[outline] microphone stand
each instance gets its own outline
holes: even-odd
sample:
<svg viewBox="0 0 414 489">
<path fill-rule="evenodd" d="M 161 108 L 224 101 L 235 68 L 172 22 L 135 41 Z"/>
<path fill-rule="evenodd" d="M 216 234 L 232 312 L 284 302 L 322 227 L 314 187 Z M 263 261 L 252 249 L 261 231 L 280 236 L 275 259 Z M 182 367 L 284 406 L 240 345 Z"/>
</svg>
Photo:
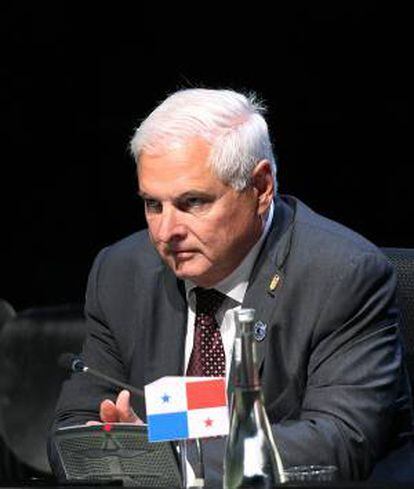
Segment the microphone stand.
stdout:
<svg viewBox="0 0 414 489">
<path fill-rule="evenodd" d="M 186 440 L 180 440 L 179 443 L 180 455 L 181 463 L 182 485 L 183 489 L 187 489 L 188 484 L 187 467 L 187 447 Z"/>
<path fill-rule="evenodd" d="M 135 394 L 141 397 L 144 397 L 144 393 L 143 390 L 136 388 L 131 385 L 119 381 L 85 365 L 84 365 L 81 371 L 82 372 L 101 379 L 113 384 L 124 389 L 126 389 Z"/>
<path fill-rule="evenodd" d="M 65 353 L 60 356 L 59 362 L 60 366 L 72 372 L 77 373 L 85 373 L 97 378 L 107 381 L 109 384 L 126 389 L 133 393 L 142 398 L 144 397 L 144 391 L 126 383 L 120 381 L 88 366 L 84 362 L 81 358 L 73 354 Z"/>
<path fill-rule="evenodd" d="M 204 464 L 203 451 L 202 442 L 199 438 L 195 439 L 195 440 L 197 455 L 197 463 L 194 471 L 196 476 L 197 486 L 198 487 L 204 487 L 205 485 L 205 468 Z"/>
<path fill-rule="evenodd" d="M 188 457 L 187 440 L 182 440 L 179 442 L 180 450 L 180 455 L 182 470 L 183 488 L 193 487 L 197 487 L 202 488 L 205 486 L 205 470 L 203 456 L 203 452 L 202 443 L 199 438 L 193 440 L 195 445 L 196 453 L 196 461 L 194 466 L 191 465 Z M 194 472 L 195 479 L 194 483 L 190 487 L 189 480 L 187 470 L 187 463 L 191 466 Z"/>
</svg>

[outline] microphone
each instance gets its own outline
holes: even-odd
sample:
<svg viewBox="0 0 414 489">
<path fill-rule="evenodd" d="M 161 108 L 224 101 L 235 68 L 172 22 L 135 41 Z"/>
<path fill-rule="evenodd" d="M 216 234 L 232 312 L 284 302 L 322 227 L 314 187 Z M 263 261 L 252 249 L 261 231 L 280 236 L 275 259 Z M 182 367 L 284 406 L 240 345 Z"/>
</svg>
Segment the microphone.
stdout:
<svg viewBox="0 0 414 489">
<path fill-rule="evenodd" d="M 72 353 L 64 353 L 60 355 L 58 362 L 59 366 L 69 371 L 76 373 L 86 373 L 99 379 L 107 381 L 109 384 L 126 389 L 135 394 L 141 397 L 144 397 L 144 391 L 126 383 L 120 381 L 87 366 L 81 358 L 76 355 Z"/>
<path fill-rule="evenodd" d="M 62 353 L 59 357 L 58 361 L 58 365 L 64 369 L 65 370 L 75 372 L 82 372 L 85 366 L 84 362 L 78 357 L 75 354 L 71 353 Z"/>
</svg>

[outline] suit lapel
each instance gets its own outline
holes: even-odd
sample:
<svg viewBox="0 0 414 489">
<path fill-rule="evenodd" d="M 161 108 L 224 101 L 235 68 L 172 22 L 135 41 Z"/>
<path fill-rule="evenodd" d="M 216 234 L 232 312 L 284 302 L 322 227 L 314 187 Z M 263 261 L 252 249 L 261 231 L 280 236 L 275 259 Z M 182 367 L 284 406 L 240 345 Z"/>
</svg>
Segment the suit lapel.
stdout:
<svg viewBox="0 0 414 489">
<path fill-rule="evenodd" d="M 275 206 L 275 213 L 271 230 L 266 240 L 254 267 L 243 303 L 243 307 L 256 309 L 255 321 L 257 326 L 257 360 L 259 369 L 263 362 L 269 335 L 269 329 L 274 325 L 277 314 L 278 301 L 285 280 L 284 265 L 289 253 L 293 232 L 293 223 L 294 211 L 278 197 Z"/>
</svg>

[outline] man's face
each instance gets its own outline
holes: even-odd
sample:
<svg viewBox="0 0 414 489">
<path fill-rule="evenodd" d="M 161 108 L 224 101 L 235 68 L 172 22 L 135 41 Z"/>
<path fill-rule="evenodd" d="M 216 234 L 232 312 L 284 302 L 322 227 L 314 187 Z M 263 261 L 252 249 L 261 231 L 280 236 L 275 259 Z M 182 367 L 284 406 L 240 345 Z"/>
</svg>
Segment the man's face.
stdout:
<svg viewBox="0 0 414 489">
<path fill-rule="evenodd" d="M 208 287 L 212 286 L 227 276 L 237 267 L 261 234 L 262 228 L 262 216 L 271 201 L 264 203 L 259 190 L 253 186 L 240 192 L 225 184 L 212 172 L 207 163 L 211 146 L 199 138 L 190 140 L 187 144 L 158 155 L 141 154 L 138 166 L 138 177 L 140 193 L 145 203 L 145 211 L 151 240 L 162 258 L 180 279 L 190 279 L 199 286 Z"/>
</svg>

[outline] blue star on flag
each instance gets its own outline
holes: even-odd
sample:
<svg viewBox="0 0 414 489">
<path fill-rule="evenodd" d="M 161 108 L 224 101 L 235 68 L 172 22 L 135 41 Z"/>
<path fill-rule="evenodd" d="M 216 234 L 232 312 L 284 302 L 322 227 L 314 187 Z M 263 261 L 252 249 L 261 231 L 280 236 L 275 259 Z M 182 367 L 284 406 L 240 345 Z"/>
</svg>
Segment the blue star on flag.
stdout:
<svg viewBox="0 0 414 489">
<path fill-rule="evenodd" d="M 165 393 L 161 398 L 163 402 L 163 403 L 167 403 L 169 402 L 171 397 L 167 394 Z"/>
</svg>

